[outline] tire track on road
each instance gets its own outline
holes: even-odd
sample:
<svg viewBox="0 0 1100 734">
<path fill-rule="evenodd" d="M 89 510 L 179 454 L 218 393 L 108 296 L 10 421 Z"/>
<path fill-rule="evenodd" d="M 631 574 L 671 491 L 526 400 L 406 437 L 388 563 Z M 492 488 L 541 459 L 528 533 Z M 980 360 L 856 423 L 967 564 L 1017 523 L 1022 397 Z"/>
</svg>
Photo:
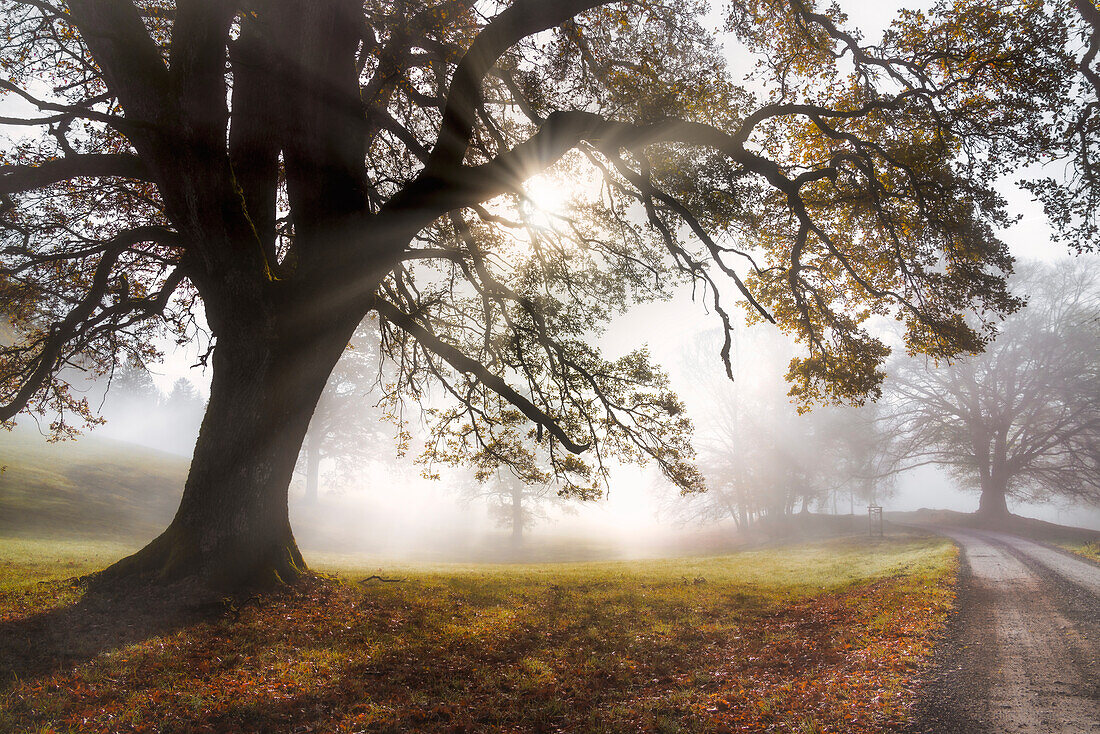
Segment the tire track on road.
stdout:
<svg viewBox="0 0 1100 734">
<path fill-rule="evenodd" d="M 938 527 L 929 529 L 952 538 L 960 545 L 962 568 L 957 611 L 952 632 L 938 655 L 910 732 L 1023 732 L 1088 734 L 1100 732 L 1100 567 L 1021 538 L 985 531 Z"/>
</svg>

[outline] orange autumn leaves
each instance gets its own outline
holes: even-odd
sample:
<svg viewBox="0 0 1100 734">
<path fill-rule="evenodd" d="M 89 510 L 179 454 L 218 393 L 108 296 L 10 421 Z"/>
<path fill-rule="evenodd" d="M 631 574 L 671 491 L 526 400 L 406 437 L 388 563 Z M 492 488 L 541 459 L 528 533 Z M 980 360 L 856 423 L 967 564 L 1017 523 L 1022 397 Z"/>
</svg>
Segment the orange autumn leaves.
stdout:
<svg viewBox="0 0 1100 734">
<path fill-rule="evenodd" d="M 950 564 L 933 573 L 897 574 L 872 583 L 785 602 L 718 583 L 605 577 L 577 585 L 546 577 L 515 579 L 412 579 L 403 584 L 353 583 L 317 578 L 295 591 L 256 600 L 204 621 L 103 653 L 70 667 L 5 683 L 0 699 L 0 723 L 16 730 L 104 732 L 133 731 L 767 731 L 878 732 L 901 728 L 918 689 L 919 676 L 951 605 L 954 568 Z"/>
</svg>

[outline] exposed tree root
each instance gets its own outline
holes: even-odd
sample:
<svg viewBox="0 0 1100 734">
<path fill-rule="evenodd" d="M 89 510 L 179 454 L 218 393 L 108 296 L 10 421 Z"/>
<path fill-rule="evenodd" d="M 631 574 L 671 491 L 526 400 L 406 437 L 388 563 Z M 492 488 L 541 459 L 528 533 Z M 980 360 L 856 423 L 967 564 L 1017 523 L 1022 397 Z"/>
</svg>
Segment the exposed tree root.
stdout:
<svg viewBox="0 0 1100 734">
<path fill-rule="evenodd" d="M 92 575 L 87 579 L 89 590 L 104 591 L 125 587 L 160 587 L 194 583 L 215 592 L 239 595 L 253 590 L 279 588 L 295 584 L 309 572 L 292 536 L 281 542 L 267 543 L 266 549 L 245 543 L 223 544 L 212 550 L 205 550 L 194 534 L 173 523 L 167 530 L 139 551 Z"/>
</svg>

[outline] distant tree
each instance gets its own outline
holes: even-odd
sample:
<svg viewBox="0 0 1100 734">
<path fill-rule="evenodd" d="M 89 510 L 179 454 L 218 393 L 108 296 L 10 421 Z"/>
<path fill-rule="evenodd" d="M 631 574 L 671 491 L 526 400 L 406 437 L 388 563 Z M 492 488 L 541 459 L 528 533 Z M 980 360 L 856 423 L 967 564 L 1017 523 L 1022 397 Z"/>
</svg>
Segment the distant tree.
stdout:
<svg viewBox="0 0 1100 734">
<path fill-rule="evenodd" d="M 166 404 L 175 410 L 185 410 L 194 408 L 196 405 L 201 407 L 204 402 L 198 390 L 192 382 L 187 377 L 180 377 L 173 383 L 173 387 L 166 399 Z"/>
<path fill-rule="evenodd" d="M 149 370 L 142 364 L 127 360 L 115 370 L 109 381 L 107 400 L 112 404 L 149 411 L 155 410 L 165 397 L 156 386 Z"/>
<path fill-rule="evenodd" d="M 193 383 L 185 377 L 180 377 L 175 382 L 172 389 L 164 400 L 160 416 L 165 428 L 165 441 L 185 453 L 190 453 L 194 447 L 194 441 L 198 434 L 205 410 L 205 401 Z"/>
<path fill-rule="evenodd" d="M 980 489 L 979 514 L 993 518 L 1006 517 L 1008 497 L 1042 498 L 1051 495 L 1100 503 L 1100 294 L 1096 259 L 1089 258 L 1055 265 L 1033 265 L 1023 269 L 1013 282 L 1018 291 L 1028 297 L 1028 306 L 1007 319 L 997 340 L 982 354 L 950 364 L 937 365 L 917 358 L 901 362 L 886 401 L 900 469 L 927 464 L 946 466 L 967 485 Z"/>
<path fill-rule="evenodd" d="M 518 546 L 522 544 L 525 530 L 549 517 L 549 507 L 568 508 L 573 499 L 561 494 L 559 490 L 550 483 L 531 484 L 505 470 L 501 470 L 492 474 L 483 481 L 469 483 L 461 490 L 462 498 L 466 501 L 484 500 L 488 505 L 491 516 L 499 526 L 510 529 L 512 544 Z"/>
<path fill-rule="evenodd" d="M 386 451 L 394 453 L 394 428 L 386 420 L 385 411 L 378 406 L 378 386 L 383 376 L 377 332 L 374 324 L 364 323 L 356 332 L 351 342 L 337 363 L 319 399 L 308 428 L 299 460 L 299 470 L 306 476 L 305 501 L 312 503 L 318 500 L 322 463 L 327 460 L 333 467 L 328 477 L 349 477 L 361 472 L 364 466 L 376 460 Z"/>
<path fill-rule="evenodd" d="M 687 522 L 733 520 L 738 527 L 747 527 L 760 517 L 784 515 L 816 505 L 823 508 L 840 494 L 847 494 L 850 506 L 855 498 L 886 491 L 889 481 L 883 481 L 878 464 L 884 443 L 871 405 L 860 408 L 823 406 L 801 413 L 788 396 L 788 385 L 778 378 L 780 367 L 795 355 L 795 346 L 780 334 L 738 328 L 733 335 L 735 379 L 732 383 L 714 372 L 706 360 L 707 347 L 697 348 L 684 361 L 696 391 L 706 397 L 693 407 L 699 463 L 708 485 L 708 492 L 668 503 L 672 514 Z"/>
<path fill-rule="evenodd" d="M 105 421 L 107 433 L 114 438 L 175 453 L 186 454 L 192 452 L 205 410 L 205 401 L 193 382 L 185 377 L 178 378 L 167 395 L 161 392 L 154 382 L 152 375 L 145 365 L 135 360 L 128 360 L 113 371 L 109 378 L 101 378 L 96 384 L 106 390 L 103 400 L 102 417 Z"/>
<path fill-rule="evenodd" d="M 142 362 L 132 359 L 127 359 L 99 382 L 97 390 L 104 390 L 98 417 L 104 421 L 107 434 L 118 440 L 129 441 L 149 446 L 154 445 L 159 448 L 159 439 L 161 434 L 160 413 L 165 397 L 156 385 L 150 372 Z"/>
<path fill-rule="evenodd" d="M 885 429 L 880 407 L 876 402 L 857 407 L 827 407 L 819 410 L 815 428 L 822 446 L 820 453 L 827 480 L 822 501 L 831 496 L 834 512 L 842 496 L 846 498 L 849 512 L 854 512 L 857 500 L 863 502 L 880 502 L 894 493 L 896 478 L 889 453 L 891 437 Z"/>
<path fill-rule="evenodd" d="M 939 357 L 981 348 L 997 315 L 1014 309 L 1000 276 L 1011 260 L 992 227 L 1008 218 L 992 186 L 999 176 L 1046 154 L 1078 70 L 1066 48 L 1067 32 L 1083 22 L 1062 3 L 960 1 L 901 17 L 880 45 L 865 44 L 837 8 L 800 0 L 735 1 L 723 8 L 727 44 L 708 28 L 710 3 L 594 0 L 436 1 L 4 0 L 0 89 L 33 111 L 0 119 L 27 133 L 4 153 L 0 181 L 0 309 L 13 317 L 19 340 L 0 352 L 0 421 L 24 411 L 82 411 L 61 370 L 78 361 L 93 372 L 168 331 L 187 340 L 200 308 L 214 337 L 210 399 L 178 513 L 163 535 L 102 577 L 170 581 L 193 575 L 226 587 L 294 579 L 305 569 L 286 511 L 289 484 L 314 408 L 338 359 L 364 316 L 375 312 L 407 396 L 439 385 L 455 406 L 436 415 L 458 441 L 432 445 L 473 454 L 510 437 L 536 444 L 562 486 L 591 497 L 603 487 L 605 457 L 653 461 L 677 486 L 701 490 L 678 400 L 643 352 L 608 360 L 594 347 L 593 332 L 630 304 L 693 282 L 723 321 L 735 295 L 800 339 L 805 351 L 788 371 L 804 401 L 856 400 L 879 391 L 888 348 L 865 327 L 871 315 L 890 314 L 906 321 L 911 348 Z M 602 182 L 592 200 L 548 216 L 528 182 L 542 173 L 563 180 Z M 750 83 L 733 78 L 723 52 L 728 46 L 756 73 Z M 968 324 L 961 315 L 973 308 L 990 315 L 989 323 Z"/>
</svg>

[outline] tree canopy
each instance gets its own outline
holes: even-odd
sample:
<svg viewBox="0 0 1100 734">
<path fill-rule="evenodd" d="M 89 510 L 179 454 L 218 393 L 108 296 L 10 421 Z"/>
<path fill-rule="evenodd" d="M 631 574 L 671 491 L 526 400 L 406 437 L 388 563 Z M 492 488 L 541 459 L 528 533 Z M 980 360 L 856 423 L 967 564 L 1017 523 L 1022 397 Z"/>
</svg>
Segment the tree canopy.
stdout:
<svg viewBox="0 0 1100 734">
<path fill-rule="evenodd" d="M 1054 229 L 1055 237 L 1080 253 L 1087 251 L 1100 251 L 1100 160 L 1096 159 L 1100 151 L 1100 10 L 1093 0 L 1073 0 L 1072 4 L 1081 20 L 1075 27 L 1079 46 L 1077 87 L 1069 98 L 1076 101 L 1075 112 L 1052 120 L 1050 155 L 1051 162 L 1062 164 L 1065 170 L 1061 174 L 1022 182 L 1043 204 Z"/>
<path fill-rule="evenodd" d="M 67 389 L 66 368 L 106 371 L 120 359 L 147 357 L 158 332 L 186 340 L 204 322 L 213 336 L 211 399 L 178 518 L 141 558 L 165 575 L 235 565 L 291 577 L 302 564 L 278 500 L 257 509 L 258 496 L 283 496 L 314 405 L 336 360 L 365 314 L 378 314 L 383 348 L 397 374 L 387 394 L 395 401 L 440 390 L 451 402 L 433 415 L 440 458 L 541 468 L 575 496 L 599 494 L 607 456 L 652 461 L 686 492 L 702 489 L 681 404 L 644 351 L 604 357 L 594 338 L 612 315 L 689 282 L 726 328 L 721 357 L 729 365 L 732 303 L 796 336 L 805 350 L 789 367 L 795 396 L 804 401 L 859 401 L 879 393 L 887 347 L 866 328 L 869 319 L 886 314 L 905 321 L 908 349 L 938 358 L 980 349 L 992 335 L 996 317 L 1019 306 L 1003 285 L 1011 259 L 992 228 L 1010 221 L 993 181 L 1054 149 L 1050 131 L 1076 113 L 1082 18 L 1068 3 L 943 1 L 928 13 L 904 12 L 878 44 L 866 43 L 838 10 L 799 0 L 737 0 L 714 14 L 706 2 L 555 0 L 474 3 L 470 0 L 247 0 L 4 0 L 0 89 L 22 110 L 0 120 L 17 129 L 0 168 L 0 305 L 18 337 L 0 351 L 0 420 L 24 410 L 89 414 L 89 407 Z M 547 210 L 533 181 L 575 194 L 563 210 Z"/>
</svg>

